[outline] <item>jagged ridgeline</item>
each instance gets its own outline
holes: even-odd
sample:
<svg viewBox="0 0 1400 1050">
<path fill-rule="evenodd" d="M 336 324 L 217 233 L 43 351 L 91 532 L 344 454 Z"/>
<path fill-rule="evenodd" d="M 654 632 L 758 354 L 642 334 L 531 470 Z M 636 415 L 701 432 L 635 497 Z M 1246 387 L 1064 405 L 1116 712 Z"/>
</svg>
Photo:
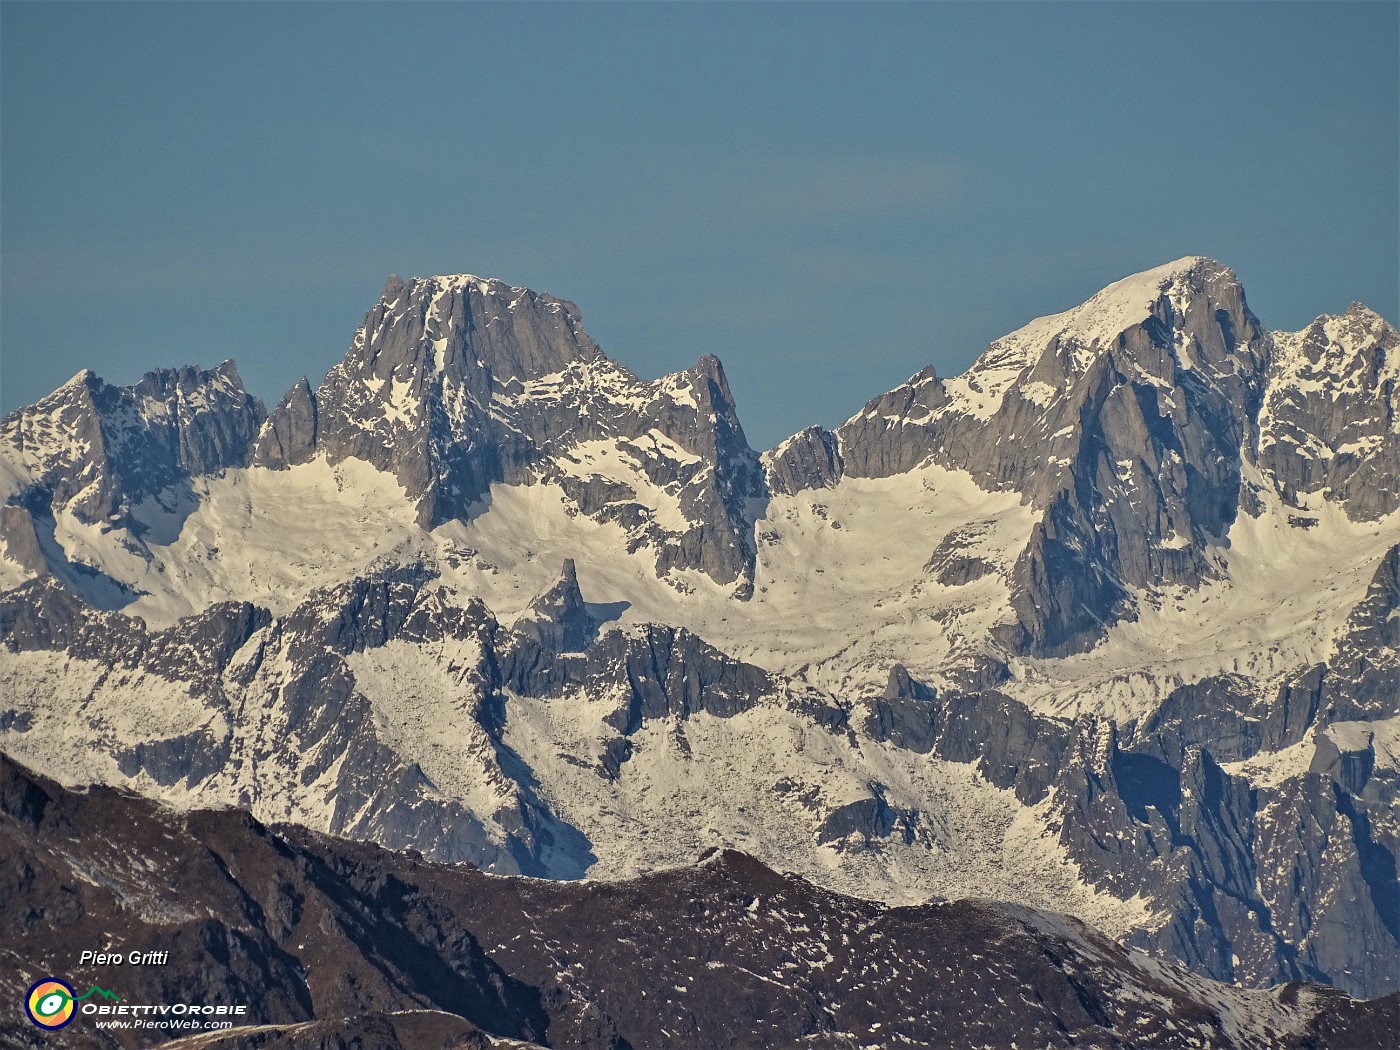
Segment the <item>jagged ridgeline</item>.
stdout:
<svg viewBox="0 0 1400 1050">
<path fill-rule="evenodd" d="M 708 846 L 732 846 L 831 889 L 898 905 L 985 895 L 1079 917 L 1115 939 L 1246 985 L 1312 979 L 1372 997 L 1400 987 L 1400 835 L 1394 806 L 1400 773 L 1400 334 L 1359 303 L 1294 333 L 1270 332 L 1250 310 L 1237 277 L 1219 262 L 1190 257 L 1112 284 L 1083 304 L 997 339 L 964 375 L 945 380 L 926 368 L 831 431 L 811 427 L 760 456 L 749 447 L 719 361 L 647 382 L 601 353 L 571 302 L 474 276 L 392 280 L 322 384 L 298 383 L 269 414 L 244 389 L 233 366 L 154 372 L 129 389 L 84 374 L 0 424 L 0 750 L 66 784 L 116 784 L 182 807 L 239 806 L 257 816 L 503 872 L 563 879 L 631 876 L 691 861 Z"/>
</svg>

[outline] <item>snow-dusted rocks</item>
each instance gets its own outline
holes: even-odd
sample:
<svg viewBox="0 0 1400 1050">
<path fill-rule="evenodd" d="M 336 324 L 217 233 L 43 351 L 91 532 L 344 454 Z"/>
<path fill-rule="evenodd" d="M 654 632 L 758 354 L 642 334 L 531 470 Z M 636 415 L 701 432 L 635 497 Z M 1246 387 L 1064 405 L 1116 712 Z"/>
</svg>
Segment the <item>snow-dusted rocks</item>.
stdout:
<svg viewBox="0 0 1400 1050">
<path fill-rule="evenodd" d="M 1192 257 L 1113 284 L 1081 306 L 998 339 L 965 375 L 944 380 L 927 368 L 832 431 L 809 427 L 760 459 L 748 447 L 719 361 L 647 383 L 603 356 L 564 300 L 469 276 L 393 281 L 321 388 L 298 382 L 265 421 L 231 371 L 159 373 L 124 393 L 88 375 L 5 420 L 0 469 L 0 748 L 65 781 L 118 783 L 183 805 L 220 805 L 490 868 L 559 878 L 628 876 L 691 860 L 704 846 L 734 845 L 823 885 L 897 903 L 988 894 L 1081 916 L 1113 936 L 1243 983 L 1327 979 L 1368 995 L 1395 988 L 1400 937 L 1392 922 L 1400 678 L 1400 512 L 1395 506 L 1395 330 L 1359 306 L 1290 337 L 1264 331 L 1228 268 Z"/>
<path fill-rule="evenodd" d="M 65 517 L 77 525 L 127 531 L 129 547 L 139 551 L 148 530 L 142 511 L 152 507 L 173 514 L 189 504 L 190 479 L 245 465 L 264 414 L 262 405 L 245 391 L 233 362 L 228 361 L 207 372 L 191 367 L 151 371 L 132 387 L 112 387 L 87 369 L 36 404 L 15 411 L 0 421 L 0 504 L 4 505 L 4 544 L 10 560 L 34 575 L 55 571 L 71 581 L 79 573 L 94 581 L 93 597 L 102 591 L 119 606 L 129 599 L 124 587 L 82 561 L 69 561 L 54 537 L 56 518 Z"/>
<path fill-rule="evenodd" d="M 596 635 L 596 625 L 589 613 L 579 588 L 575 564 L 570 557 L 564 560 L 559 579 L 533 599 L 527 609 L 513 624 L 513 629 L 534 641 L 547 653 L 582 652 Z"/>
<path fill-rule="evenodd" d="M 9 414 L 0 425 L 0 451 L 6 464 L 0 475 L 0 497 L 48 515 L 65 510 L 84 523 L 106 522 L 130 526 L 130 511 L 144 500 L 163 495 L 186 479 L 246 464 L 252 440 L 263 419 L 263 407 L 246 392 L 231 360 L 205 372 L 191 367 L 150 371 L 135 387 L 114 388 L 86 369 L 40 402 Z"/>
<path fill-rule="evenodd" d="M 262 404 L 247 393 L 232 361 L 227 361 L 207 372 L 191 367 L 151 371 L 132 387 L 113 387 L 87 369 L 36 404 L 14 411 L 0 422 L 0 578 L 9 582 L 52 573 L 99 605 L 114 609 L 130 603 L 140 591 L 129 582 L 114 578 L 84 552 L 69 556 L 63 532 L 111 533 L 129 558 L 150 560 L 148 541 L 161 542 L 164 528 L 181 520 L 192 506 L 194 480 L 246 465 L 264 413 Z"/>
<path fill-rule="evenodd" d="M 1312 501 L 1319 497 L 1345 506 L 1354 518 L 1372 520 L 1382 518 L 1400 507 L 1396 464 L 1400 462 L 1400 332 L 1361 303 L 1353 303 L 1342 316 L 1322 315 L 1300 332 L 1274 334 L 1267 395 L 1260 416 L 1256 463 L 1288 504 L 1300 510 L 1300 524 L 1307 528 Z"/>
<path fill-rule="evenodd" d="M 1239 506 L 1241 451 L 1251 438 L 1268 358 L 1268 336 L 1248 308 L 1234 272 L 1211 260 L 1191 257 L 1115 283 L 1072 311 L 1038 320 L 994 343 L 964 375 L 946 383 L 926 368 L 903 386 L 877 398 L 835 432 L 831 461 L 852 477 L 887 477 L 929 462 L 963 470 L 989 489 L 1013 489 L 1041 513 L 1010 578 L 1016 619 L 999 635 L 1012 650 L 1051 656 L 1090 647 L 1110 624 L 1133 613 L 1130 588 L 1177 583 L 1194 585 L 1215 573 L 1210 549 L 1221 542 Z M 816 470 L 811 450 L 833 444 L 830 436 L 804 433 L 776 453 L 768 470 L 788 487 L 825 484 L 830 472 Z"/>
<path fill-rule="evenodd" d="M 597 520 L 616 522 L 627 532 L 629 550 L 647 547 L 655 557 L 657 574 L 695 568 L 746 594 L 751 579 L 753 551 L 746 503 L 761 492 L 756 458 L 745 441 L 722 368 L 711 356 L 691 370 L 650 383 L 640 381 L 601 353 L 582 328 L 580 311 L 571 303 L 493 280 L 464 275 L 390 282 L 356 334 L 348 353 L 314 393 L 303 380 L 275 408 L 259 439 L 254 461 L 274 468 L 291 466 L 319 456 L 334 464 L 355 458 L 394 476 L 416 508 L 419 525 L 428 528 L 481 513 L 495 483 L 518 485 L 548 481 L 562 488 L 576 509 Z"/>
<path fill-rule="evenodd" d="M 813 426 L 803 430 L 763 457 L 769 489 L 772 493 L 794 495 L 805 490 L 832 487 L 842 476 L 844 466 L 835 435 L 820 427 Z"/>
</svg>

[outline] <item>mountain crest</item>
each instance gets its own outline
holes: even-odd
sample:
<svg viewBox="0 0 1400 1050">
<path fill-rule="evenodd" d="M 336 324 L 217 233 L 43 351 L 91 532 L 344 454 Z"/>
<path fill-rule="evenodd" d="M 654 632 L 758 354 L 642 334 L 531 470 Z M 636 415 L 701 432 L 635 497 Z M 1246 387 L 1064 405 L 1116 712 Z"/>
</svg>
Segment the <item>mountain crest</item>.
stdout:
<svg viewBox="0 0 1400 1050">
<path fill-rule="evenodd" d="M 356 458 L 394 476 L 416 505 L 424 529 L 474 514 L 494 484 L 556 483 L 580 512 L 623 527 L 631 550 L 647 546 L 656 552 L 658 573 L 699 568 L 720 583 L 750 587 L 754 552 L 745 507 L 762 490 L 755 457 L 747 444 L 723 366 L 708 354 L 689 370 L 646 383 L 603 355 L 584 330 L 574 303 L 497 280 L 465 275 L 390 280 L 353 339 L 349 351 L 314 392 L 299 382 L 275 409 L 257 444 L 255 462 L 272 468 L 292 466 L 322 455 L 333 463 Z"/>
<path fill-rule="evenodd" d="M 1131 614 L 1130 590 L 1176 583 L 1195 585 L 1216 571 L 1208 549 L 1226 534 L 1239 502 L 1241 450 L 1252 438 L 1269 358 L 1268 335 L 1248 308 L 1236 274 L 1216 261 L 1195 255 L 1116 281 L 1077 307 L 1037 320 L 994 342 L 963 375 L 944 381 L 927 368 L 896 389 L 871 401 L 827 439 L 821 431 L 800 435 L 768 457 L 768 476 L 788 490 L 834 484 L 839 475 L 882 479 L 930 464 L 968 472 L 984 489 L 1017 491 L 1043 515 L 1010 582 L 1018 624 L 1002 636 L 1013 649 L 1046 653 L 1088 648 L 1118 617 Z"/>
<path fill-rule="evenodd" d="M 581 328 L 581 314 L 575 304 L 497 280 L 465 274 L 404 280 L 391 277 L 375 307 L 367 315 L 342 366 L 367 378 L 407 380 L 405 366 L 441 374 L 460 382 L 476 396 L 488 393 L 493 381 L 526 380 L 556 374 L 572 362 L 596 359 L 601 354 Z"/>
<path fill-rule="evenodd" d="M 246 464 L 264 415 L 263 406 L 247 392 L 232 360 L 206 371 L 194 366 L 149 371 L 133 387 L 114 387 L 86 368 L 52 394 L 0 420 L 0 448 L 12 466 L 11 491 L 0 493 L 0 499 L 21 501 L 47 515 L 66 508 L 82 523 L 125 519 L 135 505 L 187 479 Z"/>
<path fill-rule="evenodd" d="M 1400 751 L 1400 513 L 1391 513 L 1399 459 L 1395 330 L 1360 306 L 1291 334 L 1263 331 L 1229 270 L 1197 257 L 1110 286 L 1088 303 L 995 342 L 967 375 L 946 380 L 926 368 L 834 429 L 807 428 L 759 462 L 747 445 L 724 369 L 712 356 L 656 381 L 641 380 L 599 352 L 564 301 L 472 276 L 389 280 L 346 355 L 317 387 L 298 381 L 265 422 L 231 367 L 158 371 L 122 390 L 86 373 L 0 424 L 0 744 L 75 783 L 106 781 L 184 805 L 206 803 L 522 875 L 605 879 L 690 858 L 705 844 L 737 844 L 827 885 L 894 901 L 998 892 L 1099 921 L 1124 944 L 1186 959 L 1228 979 L 1271 984 L 1314 974 L 1380 995 L 1396 987 L 1394 808 Z M 739 921 L 795 928 L 784 903 L 745 889 L 730 896 Z M 792 965 L 819 975 L 828 941 L 823 933 Z M 722 889 L 743 860 L 721 853 L 705 869 Z M 693 965 L 660 983 L 683 995 Z"/>
<path fill-rule="evenodd" d="M 257 434 L 251 461 L 268 468 L 355 458 L 395 476 L 427 529 L 481 512 L 492 485 L 553 484 L 574 511 L 623 529 L 629 551 L 650 550 L 660 577 L 696 568 L 741 597 L 752 593 L 757 553 L 753 519 L 769 496 L 838 485 L 843 477 L 887 478 L 930 465 L 966 472 L 983 489 L 1016 492 L 1039 518 L 1008 581 L 1016 620 L 998 635 L 1011 649 L 1044 655 L 1090 647 L 1120 617 L 1133 615 L 1134 593 L 1172 585 L 1194 586 L 1221 572 L 1220 549 L 1247 491 L 1241 473 L 1250 460 L 1295 508 L 1326 491 L 1360 516 L 1382 517 L 1400 502 L 1389 468 L 1398 440 L 1396 331 L 1360 303 L 1299 333 L 1269 336 L 1249 310 L 1236 274 L 1215 260 L 1192 255 L 1114 282 L 1070 310 L 1035 320 L 993 343 L 965 374 L 945 381 L 927 367 L 832 431 L 809 427 L 759 462 L 749 447 L 722 364 L 709 354 L 687 370 L 646 383 L 605 357 L 584 331 L 573 303 L 502 281 L 469 274 L 389 279 L 344 356 L 315 391 L 304 379 L 288 391 Z M 146 442 L 170 445 L 166 470 L 127 483 L 92 486 L 80 463 L 50 464 L 56 500 L 80 499 L 83 520 L 99 520 L 181 478 L 248 461 L 248 442 L 229 421 L 245 394 L 231 362 L 209 372 L 187 369 L 149 374 L 116 406 L 104 383 L 85 371 L 55 394 L 71 424 L 57 444 L 110 460 Z M 14 425 L 18 447 L 32 447 L 43 429 Z"/>
<path fill-rule="evenodd" d="M 1043 409 L 1058 390 L 1073 384 L 1103 362 L 1132 371 L 1146 371 L 1159 381 L 1170 381 L 1173 369 L 1188 370 L 1217 363 L 1198 361 L 1192 354 L 1192 341 L 1213 341 L 1208 328 L 1229 318 L 1231 328 L 1222 342 L 1226 354 L 1232 354 L 1243 336 L 1235 330 L 1259 328 L 1245 305 L 1243 289 L 1233 270 L 1207 257 L 1191 256 L 1121 279 L 1070 310 L 1041 317 L 999 339 L 961 376 L 949 383 L 951 397 L 959 412 L 985 420 L 1006 407 L 1006 396 L 1011 392 Z"/>
<path fill-rule="evenodd" d="M 1299 332 L 1273 332 L 1267 391 L 1259 416 L 1255 463 L 1286 504 L 1307 512 L 1321 494 L 1345 507 L 1355 519 L 1377 520 L 1400 508 L 1400 488 L 1393 465 L 1400 461 L 1400 333 L 1382 317 L 1356 301 L 1341 315 L 1321 315 Z"/>
<path fill-rule="evenodd" d="M 1121 279 L 1108 285 L 1081 304 L 1067 311 L 1038 318 L 998 342 L 1032 343 L 1041 333 L 1069 340 L 1086 347 L 1107 345 L 1131 328 L 1165 312 L 1164 307 L 1183 314 L 1194 298 L 1204 294 L 1218 296 L 1240 286 L 1234 271 L 1215 260 L 1200 256 L 1189 256 Z"/>
</svg>

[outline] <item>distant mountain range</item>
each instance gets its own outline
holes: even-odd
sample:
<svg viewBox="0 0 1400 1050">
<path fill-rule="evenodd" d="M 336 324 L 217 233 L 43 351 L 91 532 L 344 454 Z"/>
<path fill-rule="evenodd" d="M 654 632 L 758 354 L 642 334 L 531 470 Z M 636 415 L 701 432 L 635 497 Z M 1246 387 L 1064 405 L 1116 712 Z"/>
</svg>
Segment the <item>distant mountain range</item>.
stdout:
<svg viewBox="0 0 1400 1050">
<path fill-rule="evenodd" d="M 926 902 L 985 897 L 1043 934 L 1041 911 L 1072 914 L 1123 945 L 1244 986 L 1322 981 L 1367 998 L 1400 990 L 1400 335 L 1360 303 L 1291 334 L 1266 330 L 1228 267 L 1194 256 L 1114 283 L 1081 305 L 997 339 L 964 375 L 945 380 L 926 368 L 831 431 L 810 427 L 761 456 L 749 447 L 720 361 L 648 382 L 602 355 L 570 302 L 476 276 L 392 280 L 322 384 L 297 383 L 270 413 L 244 389 L 233 365 L 151 372 L 133 388 L 112 387 L 88 371 L 0 424 L 0 751 L 66 785 L 117 785 L 184 809 L 237 806 L 258 818 L 509 873 L 559 879 L 632 878 L 690 863 L 708 847 L 733 848 L 830 891 L 982 923 L 992 913 Z"/>
</svg>

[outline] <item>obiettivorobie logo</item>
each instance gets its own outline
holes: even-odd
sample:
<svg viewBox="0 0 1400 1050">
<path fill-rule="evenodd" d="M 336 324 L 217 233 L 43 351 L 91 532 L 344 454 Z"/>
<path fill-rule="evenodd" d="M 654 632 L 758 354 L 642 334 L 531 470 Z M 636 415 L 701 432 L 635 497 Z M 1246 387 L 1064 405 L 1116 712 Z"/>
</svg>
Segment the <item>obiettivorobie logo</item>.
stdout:
<svg viewBox="0 0 1400 1050">
<path fill-rule="evenodd" d="M 41 979 L 31 987 L 26 998 L 26 1013 L 33 1024 L 47 1030 L 56 1030 L 69 1024 L 75 1015 L 77 1003 L 94 996 L 119 1003 L 119 997 L 113 992 L 94 985 L 82 995 L 77 995 L 71 985 L 64 981 L 52 977 Z"/>
<path fill-rule="evenodd" d="M 207 1030 L 230 1028 L 247 1017 L 249 1007 L 245 1004 L 165 1003 L 130 1003 L 110 990 L 93 984 L 80 996 L 67 981 L 48 976 L 32 985 L 25 999 L 26 1014 L 34 1025 L 49 1031 L 65 1028 L 79 1013 L 91 1019 L 97 1028 L 185 1030 Z"/>
</svg>

